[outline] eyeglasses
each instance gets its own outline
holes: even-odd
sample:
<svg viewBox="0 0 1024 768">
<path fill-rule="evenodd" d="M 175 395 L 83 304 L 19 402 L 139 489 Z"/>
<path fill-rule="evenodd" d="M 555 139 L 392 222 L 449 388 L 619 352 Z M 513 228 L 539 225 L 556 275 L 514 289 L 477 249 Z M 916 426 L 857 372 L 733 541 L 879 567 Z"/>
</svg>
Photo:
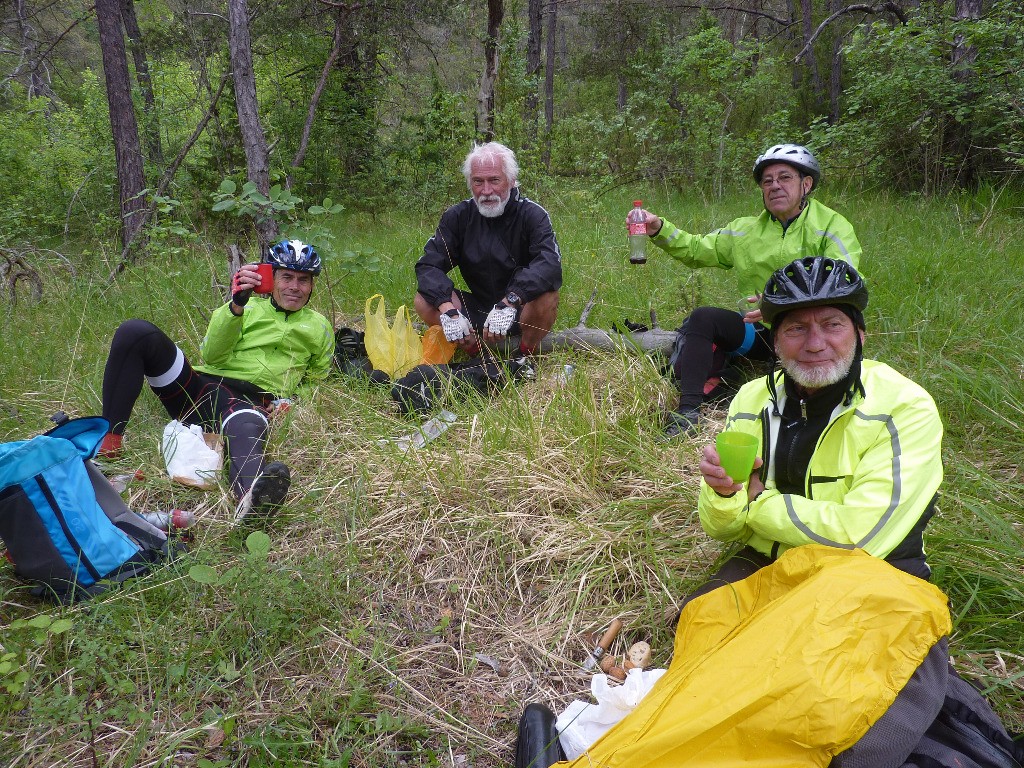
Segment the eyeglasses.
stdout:
<svg viewBox="0 0 1024 768">
<path fill-rule="evenodd" d="M 784 172 L 775 177 L 767 176 L 762 177 L 760 184 L 761 188 L 766 189 L 770 188 L 776 181 L 782 186 L 788 185 L 795 180 L 798 180 L 803 177 L 796 174 Z"/>
</svg>

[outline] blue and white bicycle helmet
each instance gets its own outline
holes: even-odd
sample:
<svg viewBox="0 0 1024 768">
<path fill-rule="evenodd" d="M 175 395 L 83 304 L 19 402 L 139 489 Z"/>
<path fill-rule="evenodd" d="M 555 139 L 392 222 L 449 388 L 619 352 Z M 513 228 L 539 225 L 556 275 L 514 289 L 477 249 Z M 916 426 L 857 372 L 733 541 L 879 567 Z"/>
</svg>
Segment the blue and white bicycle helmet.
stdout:
<svg viewBox="0 0 1024 768">
<path fill-rule="evenodd" d="M 270 247 L 265 262 L 273 265 L 275 269 L 284 269 L 309 273 L 315 276 L 321 272 L 322 262 L 314 247 L 299 240 L 284 240 Z"/>
</svg>

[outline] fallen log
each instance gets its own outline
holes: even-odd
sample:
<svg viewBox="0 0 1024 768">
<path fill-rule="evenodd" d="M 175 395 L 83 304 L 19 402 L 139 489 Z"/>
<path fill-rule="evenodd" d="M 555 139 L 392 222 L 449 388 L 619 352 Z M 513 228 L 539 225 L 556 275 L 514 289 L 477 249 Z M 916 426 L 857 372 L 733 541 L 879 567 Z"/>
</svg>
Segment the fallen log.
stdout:
<svg viewBox="0 0 1024 768">
<path fill-rule="evenodd" d="M 593 350 L 612 351 L 624 349 L 632 349 L 642 353 L 661 352 L 669 354 L 675 341 L 676 332 L 659 328 L 654 310 L 650 311 L 650 326 L 643 330 L 637 330 L 626 333 L 604 330 L 587 326 L 586 321 L 596 301 L 597 292 L 595 288 L 581 314 L 579 323 L 574 327 L 549 334 L 541 341 L 539 351 L 545 353 L 563 349 Z"/>
</svg>

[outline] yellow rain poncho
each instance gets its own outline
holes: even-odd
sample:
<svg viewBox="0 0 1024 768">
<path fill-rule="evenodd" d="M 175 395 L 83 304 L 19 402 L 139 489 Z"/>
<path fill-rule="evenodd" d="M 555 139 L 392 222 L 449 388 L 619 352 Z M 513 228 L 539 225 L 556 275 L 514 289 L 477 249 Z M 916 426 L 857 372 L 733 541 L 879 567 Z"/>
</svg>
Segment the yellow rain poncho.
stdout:
<svg viewBox="0 0 1024 768">
<path fill-rule="evenodd" d="M 833 756 L 854 744 L 887 709 L 934 644 L 951 630 L 946 596 L 937 588 L 861 551 L 810 545 L 787 551 L 777 562 L 740 582 L 719 588 L 689 603 L 681 614 L 671 668 L 632 712 L 575 761 L 557 763 L 558 768 L 703 768 L 827 766 Z"/>
</svg>

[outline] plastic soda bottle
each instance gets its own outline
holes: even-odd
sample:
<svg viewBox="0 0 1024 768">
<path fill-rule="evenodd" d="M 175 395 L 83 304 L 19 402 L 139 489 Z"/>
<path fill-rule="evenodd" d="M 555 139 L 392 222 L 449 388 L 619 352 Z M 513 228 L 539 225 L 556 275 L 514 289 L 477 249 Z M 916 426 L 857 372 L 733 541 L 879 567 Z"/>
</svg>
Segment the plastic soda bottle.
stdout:
<svg viewBox="0 0 1024 768">
<path fill-rule="evenodd" d="M 647 236 L 641 200 L 635 200 L 633 208 L 627 216 L 628 235 L 630 255 L 629 260 L 631 264 L 643 264 L 647 262 L 646 247 Z"/>
<path fill-rule="evenodd" d="M 168 531 L 175 529 L 181 530 L 192 527 L 195 523 L 195 516 L 193 511 L 189 510 L 185 510 L 173 509 L 174 510 L 141 513 L 141 516 L 154 526 L 163 530 Z"/>
</svg>

